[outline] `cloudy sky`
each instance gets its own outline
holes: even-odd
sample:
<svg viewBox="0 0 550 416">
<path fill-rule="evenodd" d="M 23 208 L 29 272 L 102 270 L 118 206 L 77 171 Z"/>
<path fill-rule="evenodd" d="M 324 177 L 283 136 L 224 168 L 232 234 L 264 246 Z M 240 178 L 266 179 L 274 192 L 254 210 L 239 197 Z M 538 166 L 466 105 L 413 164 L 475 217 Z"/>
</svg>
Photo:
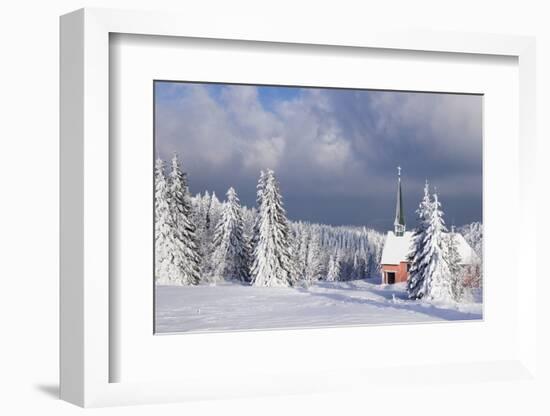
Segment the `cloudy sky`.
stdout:
<svg viewBox="0 0 550 416">
<path fill-rule="evenodd" d="M 416 93 L 380 91 L 161 82 L 155 83 L 155 136 L 157 153 L 166 160 L 174 151 L 179 154 L 188 173 L 191 193 L 214 191 L 222 198 L 230 185 L 235 188 L 243 204 L 250 206 L 255 204 L 255 187 L 260 169 L 274 169 L 279 180 L 289 218 L 336 225 L 363 225 L 384 231 L 392 228 L 395 206 L 397 165 L 402 167 L 404 201 L 408 228 L 414 228 L 415 210 L 421 198 L 425 179 L 437 188 L 447 224 L 460 225 L 482 219 L 482 96 L 469 95 Z"/>
</svg>

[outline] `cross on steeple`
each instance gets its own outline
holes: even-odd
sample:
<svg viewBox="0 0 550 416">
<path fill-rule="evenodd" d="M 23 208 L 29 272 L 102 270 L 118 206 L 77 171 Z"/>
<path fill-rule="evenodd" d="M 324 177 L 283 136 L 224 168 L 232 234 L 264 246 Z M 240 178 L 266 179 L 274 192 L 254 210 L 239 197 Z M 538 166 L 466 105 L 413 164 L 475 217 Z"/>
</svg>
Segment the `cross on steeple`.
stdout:
<svg viewBox="0 0 550 416">
<path fill-rule="evenodd" d="M 398 172 L 398 175 L 400 178 L 401 174 L 401 168 L 399 165 L 397 168 Z"/>
</svg>

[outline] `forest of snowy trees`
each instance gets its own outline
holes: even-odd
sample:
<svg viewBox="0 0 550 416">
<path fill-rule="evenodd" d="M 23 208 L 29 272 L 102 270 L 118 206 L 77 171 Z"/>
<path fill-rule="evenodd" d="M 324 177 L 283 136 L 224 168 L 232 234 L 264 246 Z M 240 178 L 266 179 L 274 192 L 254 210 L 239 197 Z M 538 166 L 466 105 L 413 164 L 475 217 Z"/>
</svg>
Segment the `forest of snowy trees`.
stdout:
<svg viewBox="0 0 550 416">
<path fill-rule="evenodd" d="M 292 222 L 287 219 L 280 188 L 274 172 L 270 170 L 260 172 L 257 187 L 256 207 L 241 206 L 236 189 L 229 188 L 222 202 L 214 193 L 206 192 L 192 196 L 189 191 L 187 176 L 175 154 L 168 167 L 160 158 L 155 165 L 155 279 L 158 284 L 177 285 L 213 284 L 230 280 L 252 285 L 269 287 L 306 286 L 318 281 L 343 281 L 370 278 L 380 275 L 380 261 L 385 235 L 366 227 L 324 225 L 300 221 Z M 415 241 L 421 241 L 418 252 L 423 252 L 422 257 L 413 257 L 409 287 L 410 297 L 419 298 L 426 294 L 426 287 L 435 288 L 432 280 L 426 282 L 425 263 L 428 257 L 434 261 L 427 266 L 439 268 L 434 275 L 448 273 L 448 262 L 436 262 L 441 244 L 439 234 L 444 230 L 436 194 L 433 201 L 426 189 L 425 199 L 419 209 L 419 225 L 415 232 Z M 482 225 L 473 223 L 459 230 L 481 258 Z M 437 286 L 437 290 L 451 291 L 456 289 Z M 433 240 L 423 241 L 429 232 L 433 236 Z"/>
<path fill-rule="evenodd" d="M 284 286 L 307 285 L 320 280 L 342 281 L 373 277 L 379 274 L 379 264 L 384 238 L 383 234 L 363 227 L 322 225 L 306 222 L 292 222 L 287 219 L 279 186 L 274 172 L 270 170 L 260 172 L 257 188 L 257 207 L 241 206 L 236 190 L 232 188 L 228 190 L 224 201 L 220 201 L 215 193 L 206 192 L 192 196 L 189 191 L 186 175 L 176 154 L 167 168 L 162 160 L 157 160 L 155 174 L 155 277 L 158 284 L 195 285 L 201 283 L 214 284 L 221 281 L 234 280 L 257 286 Z"/>
</svg>

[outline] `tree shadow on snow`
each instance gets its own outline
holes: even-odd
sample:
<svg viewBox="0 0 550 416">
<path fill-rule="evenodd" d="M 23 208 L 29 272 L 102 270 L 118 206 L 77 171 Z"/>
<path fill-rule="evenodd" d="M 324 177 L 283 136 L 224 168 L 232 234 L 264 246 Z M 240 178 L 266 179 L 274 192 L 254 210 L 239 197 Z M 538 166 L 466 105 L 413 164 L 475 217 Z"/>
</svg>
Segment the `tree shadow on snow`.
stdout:
<svg viewBox="0 0 550 416">
<path fill-rule="evenodd" d="M 395 298 L 406 301 L 409 301 L 407 292 L 403 290 L 398 289 L 392 285 L 381 285 L 380 288 L 359 286 L 353 281 L 349 281 L 345 282 L 340 282 L 336 283 L 328 282 L 317 283 L 317 286 L 325 289 L 332 289 L 342 291 L 352 291 L 357 293 L 362 292 L 368 292 L 382 297 L 388 300 Z M 365 282 L 375 284 L 377 283 L 367 280 L 359 280 Z"/>
<path fill-rule="evenodd" d="M 319 292 L 315 292 L 304 289 L 300 289 L 300 291 L 306 292 L 311 296 L 323 297 L 338 303 L 348 303 L 366 305 L 382 308 L 389 308 L 414 312 L 448 321 L 457 320 L 470 320 L 481 319 L 480 314 L 460 311 L 455 309 L 447 309 L 435 306 L 424 302 L 409 300 L 406 293 L 380 290 L 374 289 L 369 289 L 368 291 L 379 294 L 389 301 L 384 302 L 336 293 Z M 390 318 L 387 323 L 392 323 Z M 391 302 L 395 298 L 395 303 Z"/>
</svg>

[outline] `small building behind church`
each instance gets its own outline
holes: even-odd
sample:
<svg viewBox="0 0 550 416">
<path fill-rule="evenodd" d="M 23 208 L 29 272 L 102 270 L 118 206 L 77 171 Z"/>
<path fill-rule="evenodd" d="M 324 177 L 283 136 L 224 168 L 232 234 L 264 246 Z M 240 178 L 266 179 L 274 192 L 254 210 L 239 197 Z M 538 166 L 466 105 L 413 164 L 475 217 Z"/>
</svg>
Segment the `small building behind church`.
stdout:
<svg viewBox="0 0 550 416">
<path fill-rule="evenodd" d="M 409 276 L 410 263 L 408 259 L 412 244 L 412 232 L 406 230 L 406 225 L 403 202 L 401 178 L 401 168 L 398 168 L 398 179 L 396 209 L 395 214 L 394 227 L 393 231 L 388 231 L 382 253 L 381 260 L 382 284 L 392 284 L 407 281 Z M 460 233 L 456 233 L 456 238 L 462 266 L 467 266 L 475 263 L 479 260 L 477 255 Z M 444 238 L 448 238 L 449 234 L 446 234 Z"/>
</svg>

